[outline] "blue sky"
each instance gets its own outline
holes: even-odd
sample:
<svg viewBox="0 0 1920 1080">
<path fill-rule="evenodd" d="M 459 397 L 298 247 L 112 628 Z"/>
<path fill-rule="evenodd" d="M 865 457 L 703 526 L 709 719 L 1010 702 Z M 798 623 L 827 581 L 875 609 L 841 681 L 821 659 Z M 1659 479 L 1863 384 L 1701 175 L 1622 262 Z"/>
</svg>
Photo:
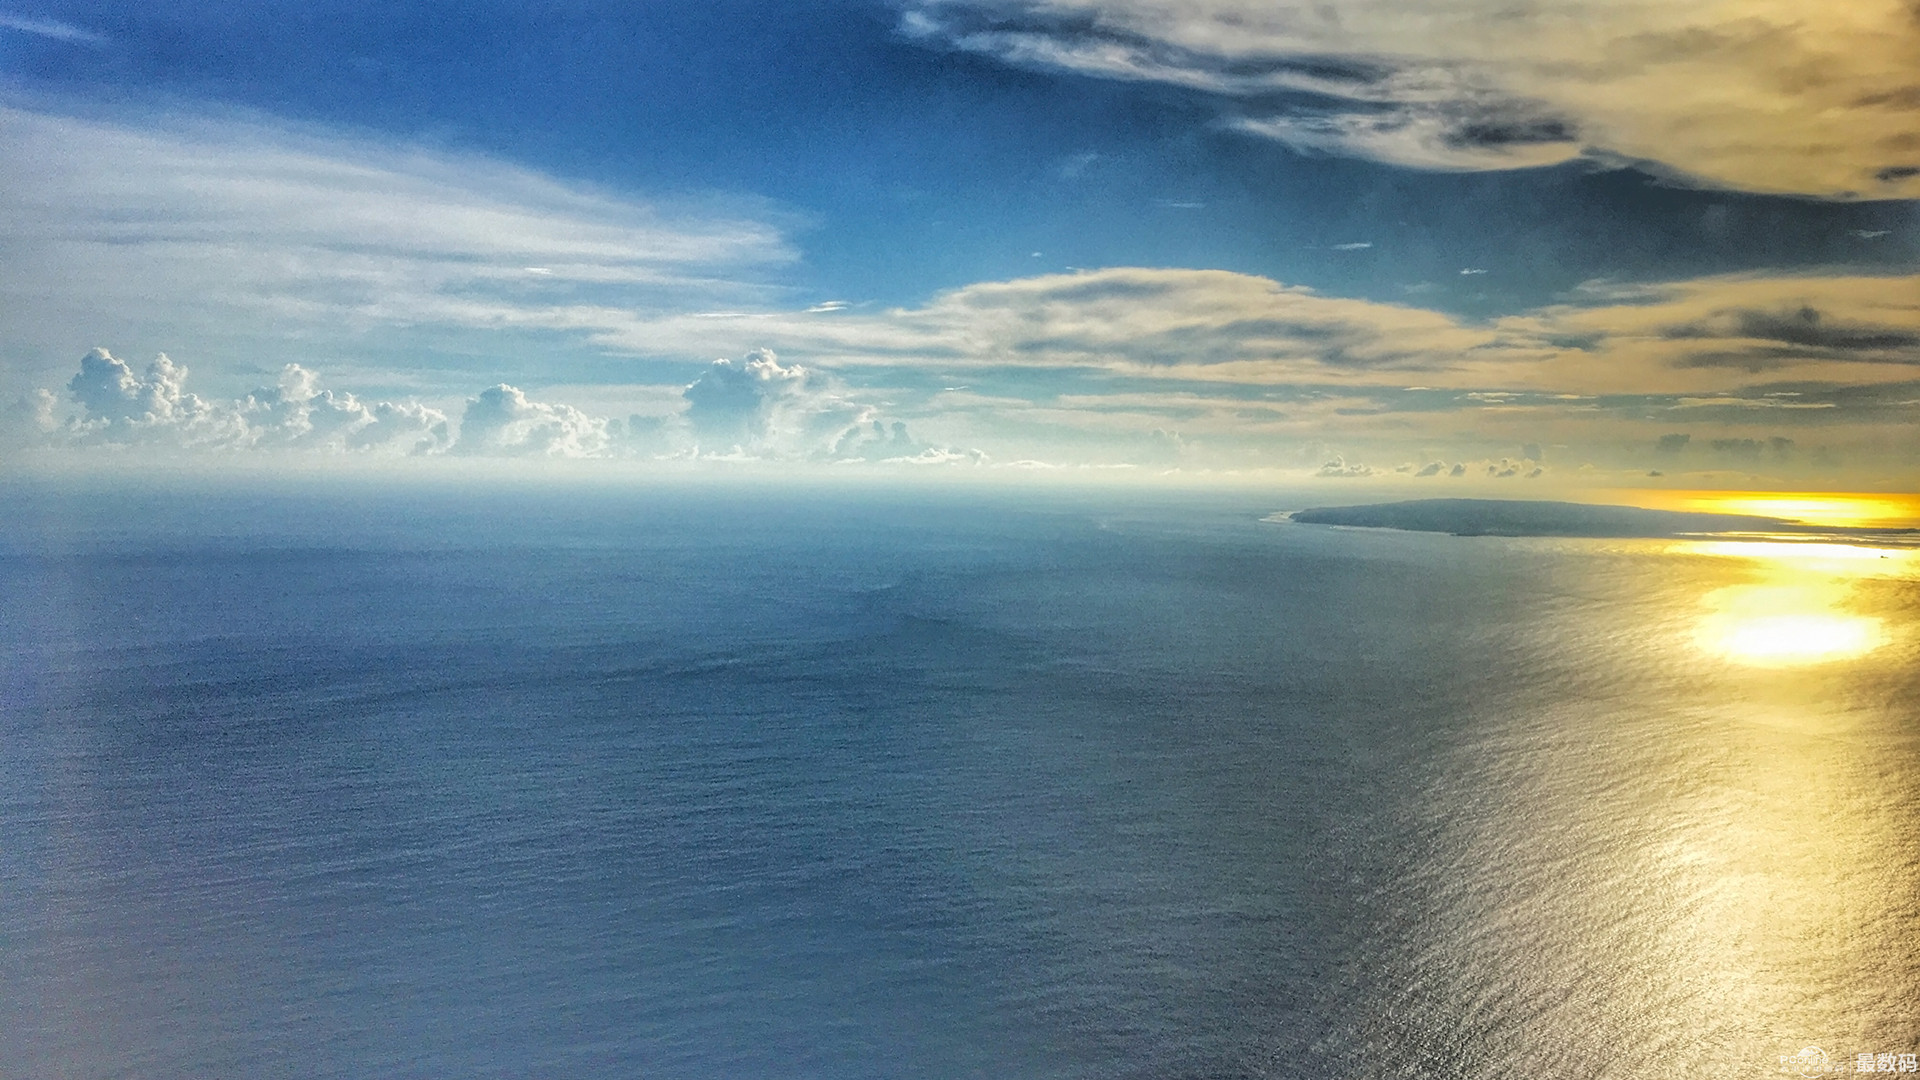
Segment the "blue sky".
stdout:
<svg viewBox="0 0 1920 1080">
<path fill-rule="evenodd" d="M 1920 26 L 1897 2 L 1793 12 L 1763 4 L 1484 3 L 1292 5 L 1235 0 L 562 4 L 16 4 L 0 7 L 1 378 L 15 463 L 143 445 L 170 453 L 246 450 L 931 464 L 1446 477 L 1616 483 L 1910 488 L 1920 466 L 1912 429 L 1920 387 L 1920 131 L 1911 66 Z"/>
</svg>

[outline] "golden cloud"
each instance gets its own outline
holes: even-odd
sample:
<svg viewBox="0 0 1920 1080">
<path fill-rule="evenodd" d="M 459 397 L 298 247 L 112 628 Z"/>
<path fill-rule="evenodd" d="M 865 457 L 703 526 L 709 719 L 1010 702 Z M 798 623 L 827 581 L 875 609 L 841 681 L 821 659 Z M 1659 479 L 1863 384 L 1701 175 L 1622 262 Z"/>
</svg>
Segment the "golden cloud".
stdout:
<svg viewBox="0 0 1920 1080">
<path fill-rule="evenodd" d="M 1652 2 L 1648 0 L 1547 0 L 1522 6 L 1478 0 L 1434 0 L 1416 5 L 1380 0 L 927 0 L 906 13 L 908 33 L 1017 64 L 1119 79 L 1168 83 L 1219 95 L 1232 124 L 1300 147 L 1424 168 L 1497 169 L 1549 164 L 1585 154 L 1650 162 L 1698 182 L 1743 190 L 1839 197 L 1913 197 L 1920 187 L 1920 15 L 1904 0 L 1861 0 L 1821 5 L 1775 0 Z"/>
</svg>

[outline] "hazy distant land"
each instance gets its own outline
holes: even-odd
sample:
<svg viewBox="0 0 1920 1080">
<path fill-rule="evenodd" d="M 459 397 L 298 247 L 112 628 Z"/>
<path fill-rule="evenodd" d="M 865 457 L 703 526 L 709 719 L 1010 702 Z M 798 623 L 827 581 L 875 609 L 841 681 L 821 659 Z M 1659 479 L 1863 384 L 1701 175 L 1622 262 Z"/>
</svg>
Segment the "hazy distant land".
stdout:
<svg viewBox="0 0 1920 1080">
<path fill-rule="evenodd" d="M 1429 499 L 1388 503 L 1307 509 L 1275 517 L 1299 523 L 1448 533 L 1466 536 L 1556 536 L 1610 538 L 1657 538 L 1707 534 L 1748 533 L 1866 536 L 1912 536 L 1918 531 L 1909 529 L 1818 526 L 1781 518 L 1734 514 L 1670 511 L 1621 506 L 1545 501 L 1474 499 Z"/>
</svg>

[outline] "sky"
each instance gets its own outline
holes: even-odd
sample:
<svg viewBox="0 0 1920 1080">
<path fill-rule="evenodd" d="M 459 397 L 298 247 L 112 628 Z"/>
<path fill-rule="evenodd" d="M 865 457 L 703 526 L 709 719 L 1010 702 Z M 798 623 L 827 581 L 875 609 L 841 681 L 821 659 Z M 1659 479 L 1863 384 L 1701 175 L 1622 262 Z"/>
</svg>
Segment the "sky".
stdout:
<svg viewBox="0 0 1920 1080">
<path fill-rule="evenodd" d="M 604 459 L 634 467 L 1112 472 L 1152 477 L 1295 476 L 1537 496 L 1585 487 L 1915 491 L 1920 471 L 1920 14 L 1908 0 L 1537 1 L 1239 0 L 563 0 L 549 4 L 216 0 L 119 4 L 0 0 L 0 471 L 166 459 L 203 467 L 424 459 Z"/>
</svg>

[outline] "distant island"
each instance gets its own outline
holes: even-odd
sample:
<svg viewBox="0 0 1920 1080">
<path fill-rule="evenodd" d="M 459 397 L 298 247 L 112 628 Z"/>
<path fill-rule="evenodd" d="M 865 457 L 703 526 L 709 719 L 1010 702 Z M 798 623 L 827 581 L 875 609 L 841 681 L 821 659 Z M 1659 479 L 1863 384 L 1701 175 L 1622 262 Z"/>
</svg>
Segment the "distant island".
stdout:
<svg viewBox="0 0 1920 1080">
<path fill-rule="evenodd" d="M 1306 524 L 1378 528 L 1472 536 L 1632 538 L 1663 538 L 1707 534 L 1750 533 L 1868 536 L 1915 535 L 1912 529 L 1817 526 L 1780 518 L 1747 515 L 1654 510 L 1626 506 L 1523 500 L 1461 499 L 1455 498 L 1307 509 L 1275 517 Z"/>
</svg>

